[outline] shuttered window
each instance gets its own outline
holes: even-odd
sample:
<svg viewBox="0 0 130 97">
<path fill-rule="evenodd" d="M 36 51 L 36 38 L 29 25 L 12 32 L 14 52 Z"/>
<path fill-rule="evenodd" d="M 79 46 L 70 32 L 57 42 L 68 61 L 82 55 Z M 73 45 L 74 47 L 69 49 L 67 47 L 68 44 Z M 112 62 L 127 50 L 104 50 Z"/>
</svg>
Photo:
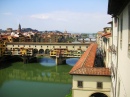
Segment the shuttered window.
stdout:
<svg viewBox="0 0 130 97">
<path fill-rule="evenodd" d="M 84 87 L 83 86 L 83 81 L 77 81 L 77 86 L 80 88 Z"/>
</svg>

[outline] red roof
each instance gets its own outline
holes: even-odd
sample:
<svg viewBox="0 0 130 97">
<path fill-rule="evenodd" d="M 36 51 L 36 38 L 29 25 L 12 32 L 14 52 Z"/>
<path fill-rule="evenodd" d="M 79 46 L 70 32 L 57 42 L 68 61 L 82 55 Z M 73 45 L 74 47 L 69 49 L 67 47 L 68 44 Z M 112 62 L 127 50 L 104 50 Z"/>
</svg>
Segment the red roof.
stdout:
<svg viewBox="0 0 130 97">
<path fill-rule="evenodd" d="M 101 67 L 94 67 L 95 57 L 96 56 L 97 44 L 94 43 L 90 45 L 86 51 L 81 57 L 71 70 L 69 73 L 73 75 L 77 74 L 78 75 L 103 75 L 110 76 L 110 69 L 109 68 Z"/>
<path fill-rule="evenodd" d="M 103 36 L 101 37 L 107 37 L 105 38 L 111 37 L 111 33 L 105 33 L 101 35 Z"/>
</svg>

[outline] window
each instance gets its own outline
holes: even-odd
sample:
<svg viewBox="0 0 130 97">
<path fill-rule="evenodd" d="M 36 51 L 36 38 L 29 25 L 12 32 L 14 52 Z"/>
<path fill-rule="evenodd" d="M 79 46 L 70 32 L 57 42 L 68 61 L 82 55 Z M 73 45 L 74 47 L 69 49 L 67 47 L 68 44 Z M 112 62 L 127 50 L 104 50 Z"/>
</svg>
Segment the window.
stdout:
<svg viewBox="0 0 130 97">
<path fill-rule="evenodd" d="M 128 26 L 128 30 L 129 28 L 128 33 L 128 56 L 130 59 L 130 4 L 128 7 L 128 16 L 129 14 L 128 19 L 129 23 Z"/>
<path fill-rule="evenodd" d="M 97 88 L 98 88 L 102 89 L 103 87 L 103 86 L 102 82 L 97 82 Z"/>
<path fill-rule="evenodd" d="M 77 84 L 78 87 L 82 88 L 83 86 L 83 81 L 78 81 Z"/>
</svg>

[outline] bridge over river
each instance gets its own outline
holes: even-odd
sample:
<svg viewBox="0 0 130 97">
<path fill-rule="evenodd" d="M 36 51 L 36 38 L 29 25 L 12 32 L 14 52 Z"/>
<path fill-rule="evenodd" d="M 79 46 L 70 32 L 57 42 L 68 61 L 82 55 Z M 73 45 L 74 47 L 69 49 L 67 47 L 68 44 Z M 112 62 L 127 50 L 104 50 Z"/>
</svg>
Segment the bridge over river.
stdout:
<svg viewBox="0 0 130 97">
<path fill-rule="evenodd" d="M 10 42 L 6 43 L 6 48 L 10 49 L 21 48 L 29 48 L 27 49 L 32 48 L 34 51 L 34 49 L 38 51 L 38 53 L 45 53 L 46 54 L 51 50 L 55 48 L 67 48 L 69 50 L 76 50 L 80 48 L 81 49 L 84 51 L 86 50 L 91 43 L 92 42 L 84 43 L 46 43 L 32 42 Z"/>
<path fill-rule="evenodd" d="M 68 58 L 72 58 L 79 57 L 83 54 L 84 50 L 85 52 L 86 50 L 91 43 L 90 42 L 86 43 L 47 43 L 31 42 L 8 42 L 10 43 L 6 43 L 6 49 L 4 55 L 9 55 L 16 56 L 14 55 L 25 56 L 36 56 L 34 55 L 38 56 L 41 55 L 39 56 L 49 55 L 51 57 L 56 59 L 56 64 L 58 65 L 62 63 L 62 62 Z"/>
</svg>

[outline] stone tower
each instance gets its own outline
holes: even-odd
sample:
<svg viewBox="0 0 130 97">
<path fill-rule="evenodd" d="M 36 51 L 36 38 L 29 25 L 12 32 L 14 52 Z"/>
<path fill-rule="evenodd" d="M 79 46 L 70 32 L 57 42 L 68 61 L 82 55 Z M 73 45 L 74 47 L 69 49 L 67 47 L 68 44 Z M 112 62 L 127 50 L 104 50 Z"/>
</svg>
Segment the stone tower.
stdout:
<svg viewBox="0 0 130 97">
<path fill-rule="evenodd" d="M 21 25 L 19 24 L 18 28 L 18 32 L 21 32 Z"/>
</svg>

